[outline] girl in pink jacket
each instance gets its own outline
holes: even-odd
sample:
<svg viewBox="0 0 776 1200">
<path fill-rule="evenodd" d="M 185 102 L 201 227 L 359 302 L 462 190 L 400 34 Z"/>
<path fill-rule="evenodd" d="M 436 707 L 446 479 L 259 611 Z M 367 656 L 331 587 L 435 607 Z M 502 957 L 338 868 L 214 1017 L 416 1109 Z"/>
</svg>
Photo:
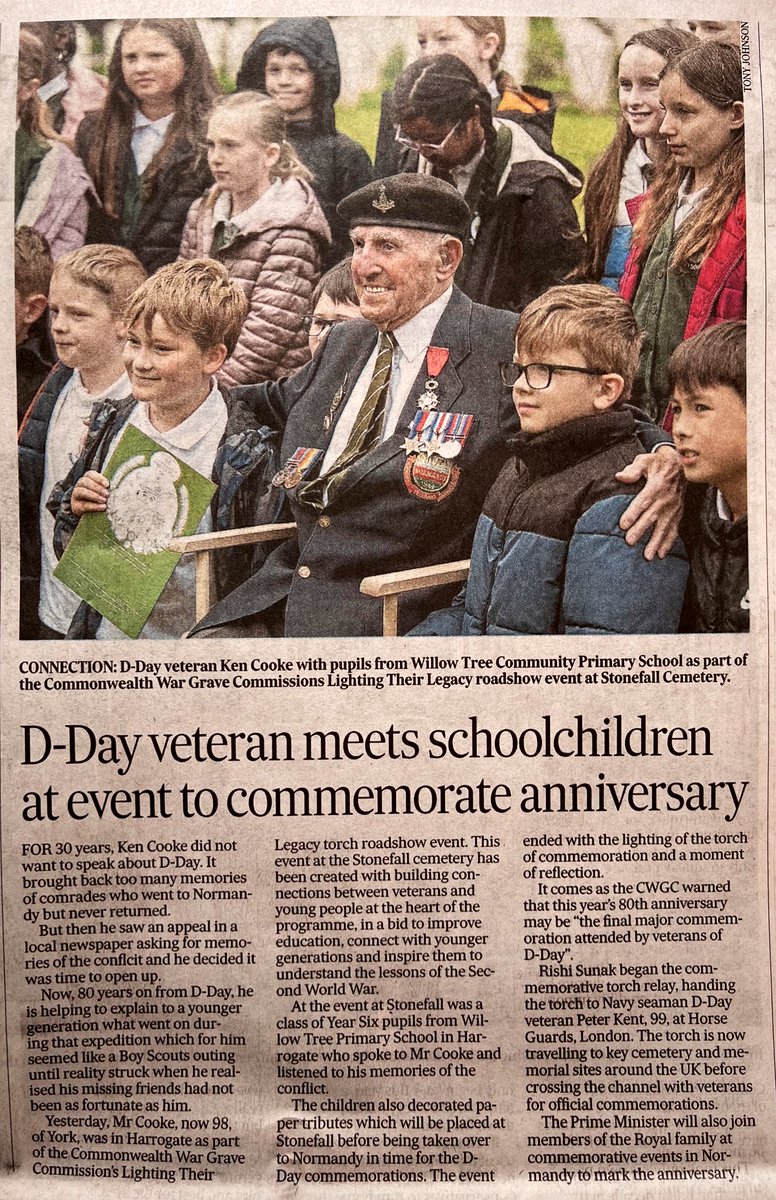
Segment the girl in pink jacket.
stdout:
<svg viewBox="0 0 776 1200">
<path fill-rule="evenodd" d="M 207 135 L 208 161 L 216 186 L 191 206 L 180 249 L 180 258 L 212 257 L 223 263 L 232 278 L 242 284 L 250 309 L 235 350 L 219 373 L 219 381 L 228 386 L 274 380 L 288 375 L 310 358 L 304 319 L 309 313 L 312 293 L 320 277 L 325 250 L 330 242 L 330 230 L 310 184 L 311 176 L 285 137 L 285 117 L 275 102 L 254 92 L 241 92 L 218 101 L 210 117 Z"/>
</svg>

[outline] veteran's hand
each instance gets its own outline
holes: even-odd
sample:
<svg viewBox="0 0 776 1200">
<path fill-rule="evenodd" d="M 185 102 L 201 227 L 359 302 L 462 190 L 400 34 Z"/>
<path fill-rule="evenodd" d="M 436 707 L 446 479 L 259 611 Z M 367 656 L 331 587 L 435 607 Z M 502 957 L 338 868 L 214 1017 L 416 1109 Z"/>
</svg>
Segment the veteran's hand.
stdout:
<svg viewBox="0 0 776 1200">
<path fill-rule="evenodd" d="M 651 534 L 644 551 L 644 557 L 650 562 L 654 557 L 665 558 L 676 540 L 682 515 L 685 481 L 678 454 L 672 445 L 665 444 L 650 454 L 638 455 L 628 467 L 617 473 L 616 478 L 624 483 L 636 483 L 645 478 L 645 485 L 634 498 L 620 519 L 620 527 L 626 531 L 626 540 L 629 545 L 635 545 L 641 537 L 651 530 Z"/>
</svg>

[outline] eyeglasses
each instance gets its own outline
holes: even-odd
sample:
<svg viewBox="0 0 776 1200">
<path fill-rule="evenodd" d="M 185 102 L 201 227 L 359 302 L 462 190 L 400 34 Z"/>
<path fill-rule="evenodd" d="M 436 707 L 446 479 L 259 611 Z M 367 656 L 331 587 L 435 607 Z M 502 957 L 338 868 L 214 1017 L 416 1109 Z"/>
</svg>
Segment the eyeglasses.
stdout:
<svg viewBox="0 0 776 1200">
<path fill-rule="evenodd" d="M 328 319 L 314 315 L 305 317 L 302 323 L 304 331 L 307 333 L 321 334 L 328 331 L 332 327 L 340 323 L 350 320 L 350 317 L 339 317 Z"/>
<path fill-rule="evenodd" d="M 426 158 L 428 152 L 435 154 L 443 151 L 463 122 L 459 120 L 446 136 L 441 143 L 436 144 L 421 142 L 407 137 L 401 131 L 401 127 L 397 126 L 395 136 L 395 141 L 402 145 L 415 150 Z"/>
<path fill-rule="evenodd" d="M 512 388 L 524 374 L 527 386 L 534 390 L 545 390 L 550 384 L 555 371 L 579 373 L 588 375 L 599 376 L 605 373 L 594 369 L 546 363 L 532 363 L 524 365 L 517 363 L 499 363 L 501 378 L 505 387 Z"/>
</svg>

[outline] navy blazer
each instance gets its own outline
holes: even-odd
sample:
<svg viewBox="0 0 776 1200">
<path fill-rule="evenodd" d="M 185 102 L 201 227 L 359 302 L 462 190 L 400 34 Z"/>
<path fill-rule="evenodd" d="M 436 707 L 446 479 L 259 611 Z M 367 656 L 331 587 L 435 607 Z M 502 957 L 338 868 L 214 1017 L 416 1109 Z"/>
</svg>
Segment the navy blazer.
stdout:
<svg viewBox="0 0 776 1200">
<path fill-rule="evenodd" d="M 285 636 L 378 636 L 382 629 L 382 601 L 360 594 L 360 580 L 369 575 L 435 564 L 468 557 L 483 500 L 507 455 L 506 439 L 517 433 L 519 425 L 510 391 L 502 385 L 497 364 L 513 359 L 516 315 L 474 304 L 455 287 L 429 344 L 449 349 L 449 357 L 437 376 L 438 410 L 472 414 L 474 421 L 462 451 L 455 460 L 456 484 L 442 499 L 420 498 L 405 481 L 407 458 L 403 443 L 429 376 L 424 363 L 412 387 L 394 433 L 355 464 L 321 514 L 297 502 L 293 491 L 288 492 L 290 516 L 298 525 L 297 535 L 274 548 L 253 576 L 211 610 L 197 628 L 197 632 L 263 613 L 285 600 Z M 326 450 L 350 394 L 378 339 L 377 328 L 364 321 L 351 321 L 332 328 L 322 350 L 307 367 L 288 380 L 236 389 L 238 396 L 252 406 L 260 422 L 285 430 L 280 458 L 284 462 L 301 447 Z M 399 616 L 399 632 L 407 631 L 440 603 L 440 590 L 427 590 L 402 597 Z"/>
</svg>

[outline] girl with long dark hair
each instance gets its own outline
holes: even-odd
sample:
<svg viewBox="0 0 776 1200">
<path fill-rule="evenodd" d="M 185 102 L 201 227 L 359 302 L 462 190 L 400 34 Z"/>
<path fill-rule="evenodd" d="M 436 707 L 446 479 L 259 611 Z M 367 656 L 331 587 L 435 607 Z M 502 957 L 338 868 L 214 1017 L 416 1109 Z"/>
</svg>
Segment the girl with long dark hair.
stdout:
<svg viewBox="0 0 776 1200">
<path fill-rule="evenodd" d="M 124 21 L 110 61 L 108 94 L 103 111 L 83 118 L 75 144 L 91 175 L 103 208 L 93 210 L 87 240 L 122 244 L 133 250 L 149 272 L 176 259 L 188 208 L 211 181 L 206 159 L 205 132 L 208 114 L 219 91 L 214 72 L 194 19 L 141 19 Z"/>
<path fill-rule="evenodd" d="M 629 204 L 633 222 L 633 243 L 620 286 L 621 295 L 632 302 L 637 321 L 644 334 L 644 345 L 634 397 L 656 417 L 663 415 L 669 394 L 666 364 L 677 343 L 720 321 L 746 319 L 746 242 L 744 112 L 740 53 L 732 46 L 706 41 L 676 57 L 662 72 L 659 95 L 665 114 L 659 131 L 666 140 L 671 159 L 659 170 L 650 192 Z"/>
<path fill-rule="evenodd" d="M 583 199 L 586 252 L 585 257 L 574 278 L 617 289 L 630 246 L 631 226 L 625 203 L 648 189 L 657 166 L 667 158 L 669 152 L 665 140 L 658 133 L 663 117 L 658 91 L 661 72 L 676 55 L 696 44 L 696 39 L 688 32 L 665 26 L 638 32 L 626 42 L 619 59 L 617 76 L 620 113 L 614 138 L 591 167 Z"/>
</svg>

